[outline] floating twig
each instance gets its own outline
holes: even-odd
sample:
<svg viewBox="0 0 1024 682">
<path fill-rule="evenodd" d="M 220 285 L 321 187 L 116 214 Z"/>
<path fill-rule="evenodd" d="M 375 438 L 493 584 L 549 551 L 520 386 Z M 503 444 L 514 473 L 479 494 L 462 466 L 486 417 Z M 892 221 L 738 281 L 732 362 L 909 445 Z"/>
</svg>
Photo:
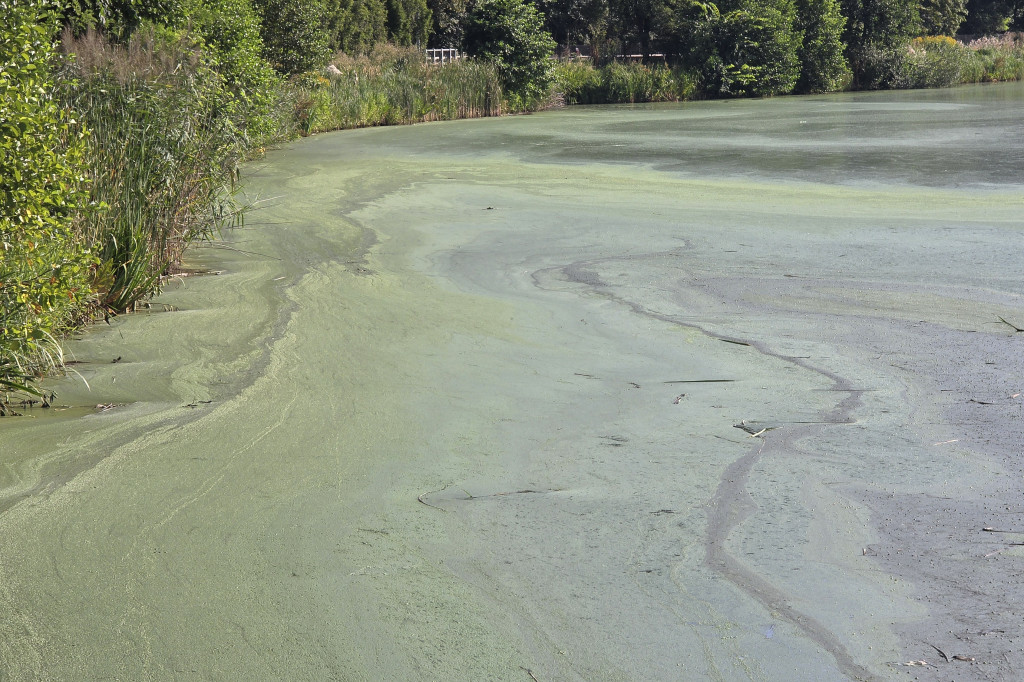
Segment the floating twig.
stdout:
<svg viewBox="0 0 1024 682">
<path fill-rule="evenodd" d="M 950 660 L 949 656 L 942 650 L 940 649 L 936 646 L 930 643 L 927 643 L 940 654 L 946 662 L 949 662 Z"/>
<path fill-rule="evenodd" d="M 1016 333 L 1020 333 L 1024 332 L 1024 328 L 1017 327 L 1017 326 L 1011 323 L 1001 316 L 997 316 L 999 320 L 1013 329 Z"/>
<path fill-rule="evenodd" d="M 526 672 L 534 681 L 535 682 L 539 682 L 538 678 L 537 678 L 531 670 L 523 666 L 519 667 Z"/>
<path fill-rule="evenodd" d="M 448 510 L 436 505 L 431 504 L 425 501 L 424 497 L 446 490 L 448 486 L 434 491 L 429 491 L 419 495 L 417 498 L 418 501 L 426 506 L 437 509 L 443 511 L 448 512 Z"/>
</svg>

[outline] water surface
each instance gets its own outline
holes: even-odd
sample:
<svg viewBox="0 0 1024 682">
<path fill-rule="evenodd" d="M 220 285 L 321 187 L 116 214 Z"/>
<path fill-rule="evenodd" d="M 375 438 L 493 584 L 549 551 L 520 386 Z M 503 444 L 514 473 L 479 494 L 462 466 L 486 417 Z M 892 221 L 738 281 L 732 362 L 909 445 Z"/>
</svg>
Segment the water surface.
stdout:
<svg viewBox="0 0 1024 682">
<path fill-rule="evenodd" d="M 57 385 L 66 405 L 116 405 L 82 418 L 4 420 L 0 510 L 0 668 L 9 679 L 357 679 L 802 680 L 897 678 L 909 671 L 955 679 L 1007 679 L 1021 668 L 1017 535 L 981 529 L 1020 530 L 1022 337 L 1005 320 L 1023 328 L 1020 85 L 961 89 L 669 105 L 574 108 L 530 116 L 346 132 L 303 139 L 248 169 L 250 191 L 264 202 L 224 249 L 197 254 L 220 276 L 185 279 L 160 300 L 176 310 L 118 319 L 73 346 L 84 379 Z"/>
</svg>

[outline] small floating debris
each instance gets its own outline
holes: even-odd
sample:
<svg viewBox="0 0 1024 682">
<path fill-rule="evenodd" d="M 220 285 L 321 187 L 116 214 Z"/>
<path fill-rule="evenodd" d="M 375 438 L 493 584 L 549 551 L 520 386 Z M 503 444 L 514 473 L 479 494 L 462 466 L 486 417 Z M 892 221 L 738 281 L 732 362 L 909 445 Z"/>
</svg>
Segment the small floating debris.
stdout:
<svg viewBox="0 0 1024 682">
<path fill-rule="evenodd" d="M 735 379 L 692 379 L 688 380 L 678 380 L 664 381 L 663 384 L 697 383 L 722 383 L 735 382 Z"/>
<path fill-rule="evenodd" d="M 771 426 L 762 427 L 758 424 L 748 424 L 743 420 L 738 424 L 733 424 L 734 428 L 738 428 L 750 434 L 750 437 L 761 437 L 767 431 L 775 429 L 779 427 L 769 427 Z"/>
</svg>

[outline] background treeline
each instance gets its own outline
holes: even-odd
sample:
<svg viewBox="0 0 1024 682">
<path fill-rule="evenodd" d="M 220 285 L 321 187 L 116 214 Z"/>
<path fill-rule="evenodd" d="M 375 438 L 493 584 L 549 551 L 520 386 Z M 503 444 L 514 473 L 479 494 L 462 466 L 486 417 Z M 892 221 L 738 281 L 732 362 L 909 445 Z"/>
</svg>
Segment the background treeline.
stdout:
<svg viewBox="0 0 1024 682">
<path fill-rule="evenodd" d="M 1024 77 L 1024 51 L 1011 34 L 997 35 L 1022 23 L 1016 0 L 536 0 L 175 0 L 0 0 L 0 415 L 10 410 L 10 393 L 46 403 L 36 379 L 62 364 L 60 338 L 91 320 L 133 310 L 173 275 L 185 247 L 241 220 L 247 207 L 239 203 L 238 165 L 270 145 L 297 135 L 338 128 L 493 115 L 564 103 L 632 102 L 830 91 L 851 88 L 924 87 Z M 472 57 L 441 65 L 425 61 L 425 46 L 458 48 Z M 958 30 L 994 35 L 965 44 L 949 37 Z M 616 60 L 618 54 L 640 55 L 636 59 Z"/>
</svg>

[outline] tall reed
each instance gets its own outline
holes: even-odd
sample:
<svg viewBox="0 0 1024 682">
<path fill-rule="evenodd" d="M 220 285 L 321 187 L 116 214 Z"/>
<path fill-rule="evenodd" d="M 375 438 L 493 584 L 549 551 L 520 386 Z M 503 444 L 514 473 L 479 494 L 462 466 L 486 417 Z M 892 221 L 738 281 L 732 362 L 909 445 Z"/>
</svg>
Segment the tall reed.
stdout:
<svg viewBox="0 0 1024 682">
<path fill-rule="evenodd" d="M 232 199 L 237 164 L 246 151 L 246 140 L 231 115 L 234 103 L 217 74 L 203 64 L 200 49 L 185 36 L 162 35 L 151 29 L 138 32 L 125 47 L 113 45 L 94 33 L 78 38 L 64 34 L 64 52 L 68 55 L 59 91 L 67 106 L 79 112 L 90 132 L 88 150 L 90 199 L 96 209 L 79 215 L 78 229 L 100 258 L 94 282 L 100 306 L 115 313 L 129 310 L 158 289 L 161 277 L 190 242 L 208 237 L 221 226 L 240 218 Z"/>
<path fill-rule="evenodd" d="M 309 134 L 331 130 L 499 115 L 502 111 L 501 81 L 493 65 L 473 60 L 460 60 L 444 64 L 427 64 L 421 50 L 383 45 L 365 56 L 338 55 L 332 62 L 337 71 L 333 75 L 303 74 L 290 81 L 299 132 Z"/>
<path fill-rule="evenodd" d="M 554 86 L 566 104 L 597 104 L 681 101 L 694 98 L 696 90 L 696 82 L 693 76 L 682 67 L 673 67 L 663 64 L 648 65 L 636 62 L 614 62 L 598 67 L 586 61 L 577 59 L 558 62 L 554 71 Z"/>
</svg>

